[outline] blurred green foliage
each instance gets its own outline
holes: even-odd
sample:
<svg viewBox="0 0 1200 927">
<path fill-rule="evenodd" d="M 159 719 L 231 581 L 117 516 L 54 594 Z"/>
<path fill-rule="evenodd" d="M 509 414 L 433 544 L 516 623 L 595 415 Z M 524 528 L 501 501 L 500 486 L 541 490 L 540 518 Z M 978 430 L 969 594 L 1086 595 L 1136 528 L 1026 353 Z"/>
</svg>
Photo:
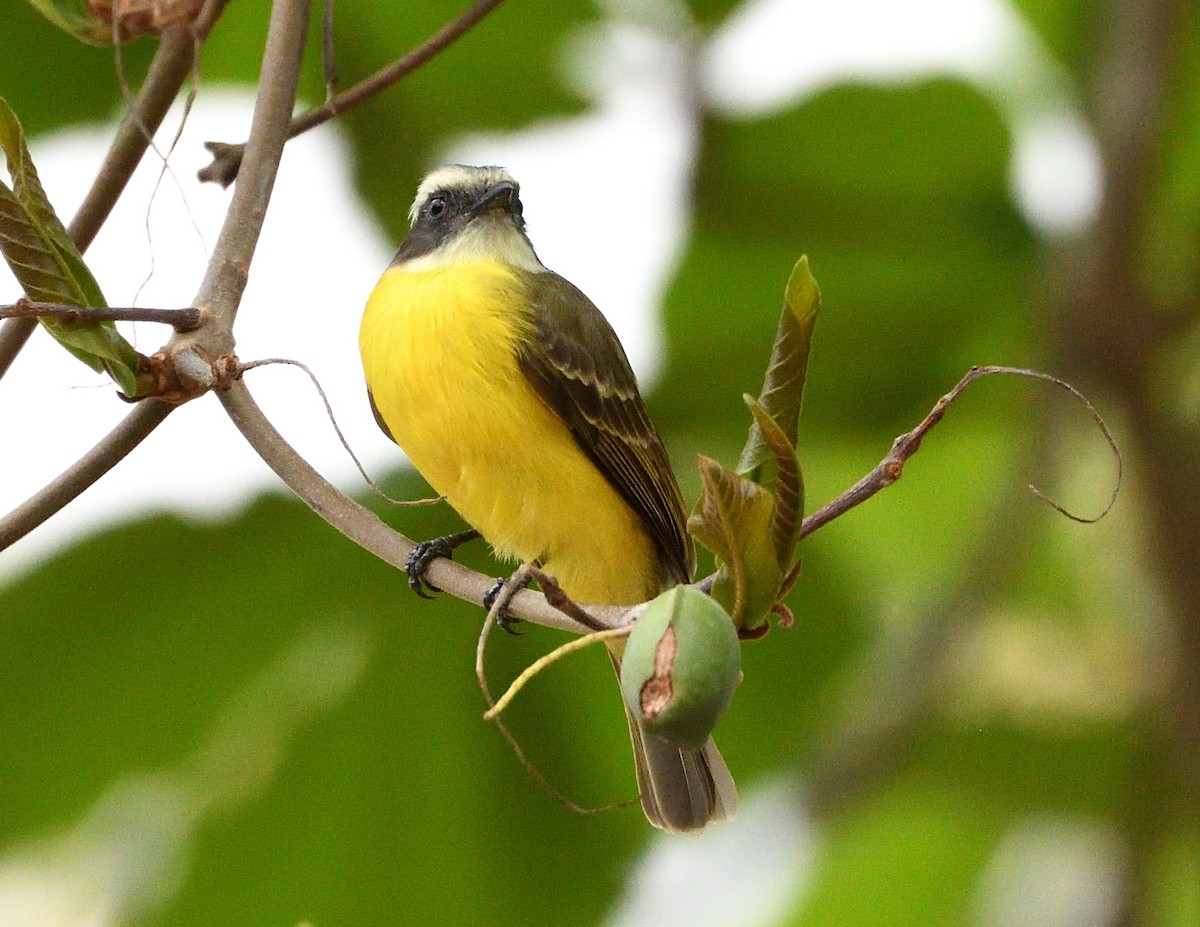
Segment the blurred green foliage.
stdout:
<svg viewBox="0 0 1200 927">
<path fill-rule="evenodd" d="M 74 826 L 133 780 L 176 776 L 265 667 L 314 630 L 362 648 L 366 668 L 344 696 L 318 711 L 270 699 L 247 712 L 296 717 L 285 744 L 263 747 L 279 770 L 247 781 L 192 821 L 183 880 L 135 919 L 154 924 L 599 924 L 611 909 L 651 832 L 635 808 L 582 818 L 540 793 L 487 724 L 471 665 L 481 613 L 457 600 L 416 601 L 399 575 L 339 536 L 296 502 L 267 496 L 233 519 L 201 524 L 163 515 L 99 534 L 0 591 L 0 855 Z M 804 573 L 789 601 L 799 621 L 743 648 L 745 680 L 716 736 L 745 794 L 781 771 L 818 784 L 851 778 L 819 811 L 822 839 L 811 886 L 788 917 L 793 925 L 953 925 L 973 922 L 982 875 L 1008 827 L 1033 815 L 1096 819 L 1129 836 L 1131 862 L 1159 926 L 1194 927 L 1200 848 L 1192 793 L 1162 782 L 1145 678 L 1158 607 L 1139 567 L 1137 499 L 1094 529 L 1067 524 L 1020 492 L 1030 476 L 1070 483 L 1098 440 L 1088 424 L 1044 409 L 1034 386 L 987 381 L 955 407 L 897 487 L 803 543 Z M 702 117 L 691 237 L 667 296 L 668 371 L 650 402 L 690 500 L 698 494 L 697 451 L 733 465 L 749 424 L 742 393 L 758 393 L 789 269 L 806 252 L 823 294 L 800 436 L 807 496 L 816 505 L 853 483 L 972 363 L 1042 364 L 1053 358 L 1050 317 L 1057 295 L 1043 274 L 1060 253 L 1040 242 L 1018 214 L 1008 189 L 1009 129 L 983 92 L 942 77 L 894 86 L 838 85 L 765 118 Z M 464 130 L 513 129 L 585 108 L 562 80 L 562 42 L 601 15 L 591 3 L 513 0 L 434 63 L 342 120 L 353 141 L 361 191 L 397 240 L 413 184 L 435 150 Z M 634 789 L 617 689 L 605 661 L 595 653 L 541 675 L 506 718 L 544 775 L 575 800 L 595 806 L 630 798 Z M 0 85 L 31 134 L 108 116 L 120 102 L 111 52 L 76 45 L 21 3 L 5 2 Z M 1196 240 L 1200 133 L 1168 138 L 1150 202 L 1166 203 L 1141 244 L 1161 293 L 1195 293 L 1196 256 L 1169 239 Z M 345 85 L 420 42 L 448 17 L 444 3 L 382 4 L 338 2 L 337 49 Z M 232 2 L 204 53 L 204 81 L 254 81 L 265 29 L 265 0 Z M 1086 80 L 1096 52 L 1089 3 L 1016 4 L 1075 81 Z M 559 637 L 534 628 L 521 639 L 492 639 L 491 677 L 509 678 Z M 414 509 L 384 516 L 414 538 L 458 528 L 446 511 Z M 1195 66 L 1175 72 L 1169 106 L 1193 127 L 1200 101 Z M 924 702 L 893 743 L 870 725 L 912 696 Z M 312 101 L 324 95 L 314 30 L 303 93 Z M 735 4 L 696 3 L 697 21 L 713 29 Z M 122 50 L 134 82 L 152 46 L 142 41 Z M 1079 494 L 1087 511 L 1107 494 L 1103 474 Z M 878 764 L 860 782 L 844 751 Z M 397 475 L 392 490 L 422 496 L 417 478 Z M 459 559 L 495 573 L 483 552 L 466 549 Z"/>
</svg>

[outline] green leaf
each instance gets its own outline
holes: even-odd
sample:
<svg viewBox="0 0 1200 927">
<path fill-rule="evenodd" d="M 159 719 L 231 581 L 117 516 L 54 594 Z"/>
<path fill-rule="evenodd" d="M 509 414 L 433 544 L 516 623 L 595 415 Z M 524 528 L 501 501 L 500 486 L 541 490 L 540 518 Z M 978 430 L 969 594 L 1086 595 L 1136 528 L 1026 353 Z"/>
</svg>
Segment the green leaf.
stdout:
<svg viewBox="0 0 1200 927">
<path fill-rule="evenodd" d="M 137 372 L 140 364 L 140 359 L 135 349 L 116 329 L 114 324 L 107 322 L 72 323 L 45 319 L 41 322 L 48 332 L 67 350 L 94 370 L 108 373 L 127 397 L 134 397 L 140 394 Z"/>
<path fill-rule="evenodd" d="M 106 306 L 106 301 L 96 281 L 54 210 L 41 184 L 27 147 L 19 121 L 5 99 L 0 96 L 0 145 L 4 149 L 7 166 L 12 182 L 12 194 L 26 213 L 45 244 L 52 250 L 55 261 L 69 276 L 64 282 L 73 287 L 78 296 L 78 305 L 93 306 Z"/>
<path fill-rule="evenodd" d="M 820 291 L 809 269 L 807 256 L 802 256 L 794 267 L 785 290 L 784 301 L 762 391 L 757 404 L 778 427 L 783 437 L 794 448 L 797 442 L 798 428 L 813 330 L 820 305 Z M 737 468 L 739 473 L 752 476 L 758 482 L 758 472 L 764 463 L 779 458 L 780 452 L 765 438 L 757 412 Z"/>
<path fill-rule="evenodd" d="M 3 149 L 12 186 L 0 182 L 0 250 L 30 300 L 78 306 L 104 307 L 106 303 L 102 291 L 48 200 L 32 162 L 20 124 L 8 103 L 0 96 L 0 145 Z M 129 397 L 137 394 L 137 375 L 140 359 L 135 349 L 117 331 L 113 323 L 69 323 L 43 319 L 44 328 L 70 352 L 94 370 L 107 371 Z"/>
<path fill-rule="evenodd" d="M 89 11 L 85 0 L 28 0 L 29 3 L 52 23 L 72 36 L 92 45 L 103 45 L 112 43 L 112 27 Z"/>
<path fill-rule="evenodd" d="M 771 530 L 775 501 L 771 493 L 747 478 L 725 469 L 714 459 L 699 455 L 699 465 L 702 483 L 702 493 L 688 521 L 688 530 L 697 541 L 714 553 L 720 566 L 719 575 L 712 592 L 713 596 L 729 613 L 737 629 L 752 632 L 762 627 L 777 596 L 783 572 L 779 565 Z"/>
<path fill-rule="evenodd" d="M 796 547 L 799 541 L 803 515 L 804 491 L 802 474 L 798 455 L 783 429 L 758 401 L 746 394 L 744 399 L 753 416 L 758 436 L 773 455 L 774 470 L 773 503 L 770 532 L 780 570 L 786 572 L 790 569 Z"/>
</svg>

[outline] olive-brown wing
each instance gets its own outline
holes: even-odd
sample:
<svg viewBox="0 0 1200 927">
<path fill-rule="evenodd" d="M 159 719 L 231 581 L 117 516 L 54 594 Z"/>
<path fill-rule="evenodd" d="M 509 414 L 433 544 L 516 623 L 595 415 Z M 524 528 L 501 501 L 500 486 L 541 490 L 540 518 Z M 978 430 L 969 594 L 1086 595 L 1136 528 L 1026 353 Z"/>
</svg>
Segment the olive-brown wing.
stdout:
<svg viewBox="0 0 1200 927">
<path fill-rule="evenodd" d="M 536 328 L 534 336 L 518 356 L 520 368 L 536 392 L 564 422 L 587 455 L 644 522 L 659 551 L 671 581 L 690 582 L 695 557 L 687 531 L 682 499 L 664 447 L 643 405 L 631 367 L 617 337 L 604 316 L 582 292 L 560 276 L 547 272 L 533 275 L 528 290 Z"/>
</svg>

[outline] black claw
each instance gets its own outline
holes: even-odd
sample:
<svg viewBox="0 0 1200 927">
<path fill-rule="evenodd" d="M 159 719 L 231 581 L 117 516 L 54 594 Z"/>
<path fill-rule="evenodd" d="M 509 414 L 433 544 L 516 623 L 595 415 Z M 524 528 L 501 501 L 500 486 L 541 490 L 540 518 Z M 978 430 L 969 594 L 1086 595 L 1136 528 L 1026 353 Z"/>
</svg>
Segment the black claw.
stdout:
<svg viewBox="0 0 1200 927">
<path fill-rule="evenodd" d="M 465 531 L 457 534 L 441 537 L 416 544 L 406 559 L 405 568 L 410 588 L 419 596 L 426 599 L 434 598 L 427 592 L 440 592 L 441 590 L 426 581 L 424 575 L 431 562 L 440 557 L 450 558 L 457 547 L 480 536 L 474 531 Z"/>
<path fill-rule="evenodd" d="M 490 611 L 495 602 L 497 597 L 507 583 L 506 578 L 498 578 L 490 589 L 482 596 L 482 603 L 485 608 Z"/>
<path fill-rule="evenodd" d="M 502 606 L 497 612 L 495 618 L 497 624 L 506 632 L 514 636 L 520 636 L 524 633 L 516 630 L 512 626 L 522 620 L 508 614 L 507 606 Z M 507 584 L 508 580 L 504 578 L 498 578 L 495 583 L 484 595 L 482 600 L 483 606 L 490 611 L 494 605 L 498 597 Z"/>
<path fill-rule="evenodd" d="M 434 598 L 425 589 L 435 592 L 439 590 L 425 581 L 424 574 L 429 564 L 436 558 L 449 555 L 453 552 L 446 543 L 444 538 L 438 538 L 430 541 L 418 543 L 412 550 L 405 561 L 405 568 L 410 588 L 419 596 L 426 599 Z"/>
</svg>

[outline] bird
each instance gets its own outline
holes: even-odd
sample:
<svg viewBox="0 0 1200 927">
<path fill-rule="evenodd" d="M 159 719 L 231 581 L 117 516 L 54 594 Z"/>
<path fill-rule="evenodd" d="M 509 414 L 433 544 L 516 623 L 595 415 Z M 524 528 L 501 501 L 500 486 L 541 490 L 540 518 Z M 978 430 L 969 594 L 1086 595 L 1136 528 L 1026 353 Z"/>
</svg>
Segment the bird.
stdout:
<svg viewBox="0 0 1200 927">
<path fill-rule="evenodd" d="M 368 298 L 360 326 L 359 344 L 370 405 L 378 425 L 473 530 L 455 538 L 482 536 L 499 558 L 539 564 L 575 602 L 633 606 L 691 578 L 695 563 L 681 495 L 662 441 L 646 411 L 625 351 L 603 313 L 573 284 L 541 264 L 527 233 L 518 181 L 503 167 L 454 164 L 434 169 L 419 184 L 409 215 L 410 229 Z M 711 737 L 701 750 L 688 750 L 646 732 L 626 707 L 642 808 L 651 824 L 669 832 L 693 832 L 733 816 L 737 801 L 733 779 Z M 608 645 L 618 673 L 624 641 Z"/>
</svg>

